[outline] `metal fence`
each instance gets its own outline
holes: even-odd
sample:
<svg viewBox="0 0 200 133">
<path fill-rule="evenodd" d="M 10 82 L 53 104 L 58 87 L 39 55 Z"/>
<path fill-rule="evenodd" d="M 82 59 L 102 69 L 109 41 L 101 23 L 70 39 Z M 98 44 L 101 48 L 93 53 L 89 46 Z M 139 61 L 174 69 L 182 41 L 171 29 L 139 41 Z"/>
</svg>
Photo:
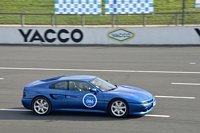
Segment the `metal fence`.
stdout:
<svg viewBox="0 0 200 133">
<path fill-rule="evenodd" d="M 114 27 L 119 26 L 150 26 L 154 25 L 173 26 L 194 25 L 199 25 L 200 23 L 200 12 L 185 12 L 184 14 L 181 12 L 168 12 L 162 13 L 158 12 L 160 13 L 149 14 L 125 15 L 62 15 L 47 13 L 0 13 L 0 24 L 3 25 L 19 25 L 23 26 L 34 25 L 39 25 L 64 26 L 83 26 L 81 27 L 88 26 L 94 26 L 98 25 Z"/>
</svg>

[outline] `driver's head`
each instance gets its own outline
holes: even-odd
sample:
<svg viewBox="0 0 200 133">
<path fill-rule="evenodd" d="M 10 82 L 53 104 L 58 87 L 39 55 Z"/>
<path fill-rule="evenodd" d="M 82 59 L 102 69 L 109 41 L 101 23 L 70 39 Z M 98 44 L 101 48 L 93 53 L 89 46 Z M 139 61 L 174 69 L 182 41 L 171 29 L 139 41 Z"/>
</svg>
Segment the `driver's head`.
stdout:
<svg viewBox="0 0 200 133">
<path fill-rule="evenodd" d="M 84 82 L 80 82 L 79 85 L 80 88 L 83 88 L 85 84 Z"/>
</svg>

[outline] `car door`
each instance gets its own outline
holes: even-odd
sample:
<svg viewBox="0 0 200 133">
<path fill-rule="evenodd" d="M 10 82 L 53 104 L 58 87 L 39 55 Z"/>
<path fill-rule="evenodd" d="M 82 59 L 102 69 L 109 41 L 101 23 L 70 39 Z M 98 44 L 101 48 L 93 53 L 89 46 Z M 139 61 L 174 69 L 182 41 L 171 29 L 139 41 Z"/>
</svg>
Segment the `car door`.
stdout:
<svg viewBox="0 0 200 133">
<path fill-rule="evenodd" d="M 94 93 L 90 92 L 90 90 L 92 87 L 89 83 L 85 82 L 84 82 L 88 87 L 87 89 L 81 88 L 77 85 L 81 84 L 79 83 L 84 81 L 69 81 L 69 90 L 66 91 L 66 96 L 68 107 L 75 110 L 77 109 L 82 110 L 103 110 L 104 104 L 103 102 L 104 100 L 103 94 L 99 92 L 98 93 Z"/>
<path fill-rule="evenodd" d="M 49 90 L 50 88 L 49 93 L 50 98 L 51 96 L 51 103 L 53 108 L 56 109 L 66 108 L 67 107 L 66 92 L 67 88 L 68 90 L 68 82 L 66 81 L 60 81 L 55 83 L 51 85 L 50 84 Z"/>
</svg>

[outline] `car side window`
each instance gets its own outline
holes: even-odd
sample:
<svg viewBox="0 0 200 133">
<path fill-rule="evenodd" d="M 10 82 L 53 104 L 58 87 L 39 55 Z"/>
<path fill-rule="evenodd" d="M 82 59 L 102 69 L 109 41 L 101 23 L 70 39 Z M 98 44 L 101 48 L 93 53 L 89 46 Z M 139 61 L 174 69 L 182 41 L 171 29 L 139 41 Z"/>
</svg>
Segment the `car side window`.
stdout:
<svg viewBox="0 0 200 133">
<path fill-rule="evenodd" d="M 90 92 L 90 91 L 92 87 L 92 86 L 87 83 L 88 82 L 80 81 L 69 81 L 69 90 L 78 91 L 86 92 Z"/>
<path fill-rule="evenodd" d="M 52 89 L 68 89 L 68 82 L 66 81 L 63 81 L 55 83 L 49 87 Z"/>
</svg>

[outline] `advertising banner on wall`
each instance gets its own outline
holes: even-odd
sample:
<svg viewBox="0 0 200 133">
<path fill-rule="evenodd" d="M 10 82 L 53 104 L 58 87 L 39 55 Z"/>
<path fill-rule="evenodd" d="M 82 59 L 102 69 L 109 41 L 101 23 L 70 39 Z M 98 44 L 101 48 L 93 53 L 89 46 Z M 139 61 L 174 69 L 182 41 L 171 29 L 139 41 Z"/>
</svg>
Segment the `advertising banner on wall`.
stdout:
<svg viewBox="0 0 200 133">
<path fill-rule="evenodd" d="M 105 14 L 152 14 L 154 9 L 154 4 L 153 6 L 154 0 L 105 0 Z"/>
<path fill-rule="evenodd" d="M 0 44 L 15 44 L 38 45 L 121 45 L 119 46 L 128 45 L 200 45 L 200 26 L 197 27 L 193 26 L 167 27 L 125 27 L 121 28 L 109 27 L 80 27 L 78 28 L 68 27 L 20 27 L 2 26 L 0 29 Z"/>
<path fill-rule="evenodd" d="M 102 12 L 101 6 L 102 6 L 101 0 L 55 0 L 54 3 L 55 10 L 55 14 L 101 14 Z"/>
<path fill-rule="evenodd" d="M 195 8 L 200 8 L 200 0 L 195 0 L 194 4 L 195 2 Z"/>
</svg>

